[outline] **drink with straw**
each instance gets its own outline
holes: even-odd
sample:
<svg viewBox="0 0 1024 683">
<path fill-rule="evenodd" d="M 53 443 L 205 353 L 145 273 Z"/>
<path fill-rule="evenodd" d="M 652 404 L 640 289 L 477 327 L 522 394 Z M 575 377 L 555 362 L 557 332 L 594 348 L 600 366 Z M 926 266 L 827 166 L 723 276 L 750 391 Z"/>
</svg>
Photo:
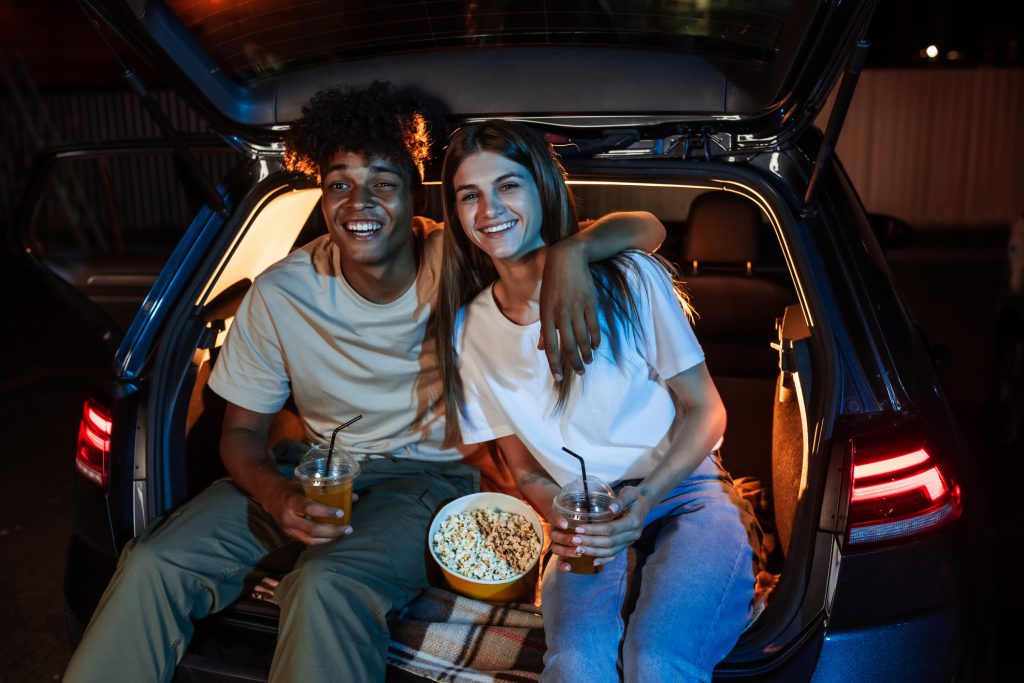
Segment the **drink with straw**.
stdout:
<svg viewBox="0 0 1024 683">
<path fill-rule="evenodd" d="M 607 484 L 595 477 L 588 477 L 587 479 L 577 478 L 565 486 L 554 499 L 553 510 L 569 522 L 570 528 L 582 525 L 609 522 L 618 515 L 609 508 L 616 499 L 614 492 Z M 594 565 L 594 557 L 585 555 L 566 558 L 567 562 L 571 565 L 573 573 L 584 574 L 593 574 L 599 572 L 602 567 Z M 584 481 L 587 486 L 587 495 L 583 491 Z"/>
<path fill-rule="evenodd" d="M 321 444 L 312 446 L 302 458 L 295 470 L 295 476 L 302 486 L 306 497 L 316 502 L 342 510 L 344 514 L 341 518 L 333 517 L 313 517 L 314 521 L 324 524 L 346 525 L 351 523 L 353 482 L 360 472 L 359 465 L 348 452 L 335 447 L 335 438 L 340 430 L 358 420 L 362 416 L 358 416 L 335 429 L 329 445 Z"/>
<path fill-rule="evenodd" d="M 618 515 L 611 510 L 611 506 L 617 499 L 611 487 L 597 477 L 587 476 L 584 462 L 581 456 L 563 447 L 565 451 L 580 461 L 582 475 L 567 484 L 556 496 L 553 502 L 553 511 L 568 521 L 570 527 L 611 521 Z M 572 573 L 585 574 L 596 574 L 602 567 L 594 565 L 594 556 L 575 556 L 566 559 L 572 568 Z"/>
</svg>

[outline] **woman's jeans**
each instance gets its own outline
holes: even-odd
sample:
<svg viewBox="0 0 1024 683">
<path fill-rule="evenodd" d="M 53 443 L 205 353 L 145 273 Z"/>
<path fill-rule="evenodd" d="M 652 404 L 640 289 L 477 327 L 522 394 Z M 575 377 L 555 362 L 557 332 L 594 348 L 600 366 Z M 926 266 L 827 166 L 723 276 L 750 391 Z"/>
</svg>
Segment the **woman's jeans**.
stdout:
<svg viewBox="0 0 1024 683">
<path fill-rule="evenodd" d="M 683 682 L 710 681 L 713 667 L 728 654 L 750 621 L 760 532 L 749 506 L 736 491 L 715 452 L 649 512 L 642 537 L 594 576 L 558 572 L 556 560 L 548 562 L 543 581 L 543 608 L 547 645 L 543 681 L 572 681 Z"/>
</svg>

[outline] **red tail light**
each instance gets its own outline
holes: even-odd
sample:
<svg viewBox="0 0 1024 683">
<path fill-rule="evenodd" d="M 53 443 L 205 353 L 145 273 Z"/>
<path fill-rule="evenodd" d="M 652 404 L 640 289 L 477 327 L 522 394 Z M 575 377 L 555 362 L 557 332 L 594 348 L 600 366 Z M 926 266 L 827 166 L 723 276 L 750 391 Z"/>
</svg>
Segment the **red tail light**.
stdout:
<svg viewBox="0 0 1024 683">
<path fill-rule="evenodd" d="M 112 431 L 112 423 L 109 411 L 93 399 L 87 399 L 84 404 L 77 442 L 75 468 L 89 481 L 105 489 L 109 486 L 110 453 L 110 439 Z"/>
<path fill-rule="evenodd" d="M 855 442 L 852 446 L 852 487 L 848 512 L 849 540 L 851 544 L 864 544 L 914 536 L 941 526 L 959 517 L 961 508 L 960 489 L 952 479 L 948 467 L 944 468 L 920 443 L 902 442 L 883 446 L 859 447 Z"/>
</svg>

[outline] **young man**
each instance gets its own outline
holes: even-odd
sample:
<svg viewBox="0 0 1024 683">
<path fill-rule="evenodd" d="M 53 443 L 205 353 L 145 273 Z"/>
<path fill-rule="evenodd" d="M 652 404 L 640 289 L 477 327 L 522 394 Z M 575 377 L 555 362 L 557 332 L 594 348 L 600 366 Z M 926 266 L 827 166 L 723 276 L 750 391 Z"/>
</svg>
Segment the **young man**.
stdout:
<svg viewBox="0 0 1024 683">
<path fill-rule="evenodd" d="M 471 465 L 479 455 L 444 445 L 443 401 L 431 327 L 441 258 L 440 226 L 413 214 L 430 145 L 421 106 L 377 82 L 365 90 L 318 92 L 292 130 L 288 156 L 293 165 L 318 175 L 323 189 L 322 208 L 330 233 L 302 247 L 260 275 L 240 306 L 209 383 L 228 402 L 220 450 L 231 479 L 217 482 L 129 545 L 67 669 L 65 681 L 107 680 L 168 681 L 185 651 L 196 621 L 238 599 L 246 576 L 257 566 L 293 547 L 302 551 L 275 591 L 282 612 L 270 681 L 384 680 L 388 642 L 387 613 L 406 604 L 428 585 L 424 559 L 427 527 L 441 502 L 474 491 L 479 487 L 479 471 Z M 558 293 L 544 301 L 548 340 L 561 336 L 562 346 L 547 345 L 556 369 L 558 352 L 569 353 L 580 369 L 597 337 L 588 329 L 595 316 L 579 303 L 588 299 L 593 287 L 585 261 L 605 258 L 631 246 L 654 249 L 665 231 L 649 213 L 606 216 L 572 242 L 556 246 L 550 282 Z M 362 418 L 337 435 L 337 446 L 362 456 L 352 525 L 319 524 L 311 518 L 338 517 L 341 511 L 310 501 L 287 473 L 304 447 L 296 442 L 272 451 L 270 424 L 291 393 L 302 418 L 307 442 L 328 442 L 335 427 L 359 414 Z"/>
</svg>

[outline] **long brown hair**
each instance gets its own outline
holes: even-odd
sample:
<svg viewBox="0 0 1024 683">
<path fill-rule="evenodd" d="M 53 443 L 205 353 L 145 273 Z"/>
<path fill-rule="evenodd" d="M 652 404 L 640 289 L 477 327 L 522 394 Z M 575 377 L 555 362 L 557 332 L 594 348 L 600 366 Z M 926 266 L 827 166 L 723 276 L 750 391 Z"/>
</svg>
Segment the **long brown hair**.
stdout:
<svg viewBox="0 0 1024 683">
<path fill-rule="evenodd" d="M 458 217 L 454 177 L 459 167 L 467 157 L 480 152 L 492 152 L 518 163 L 529 171 L 538 188 L 542 212 L 541 237 L 546 245 L 553 244 L 579 231 L 574 198 L 565 181 L 566 174 L 554 150 L 532 129 L 524 124 L 500 120 L 490 120 L 467 125 L 453 134 L 447 147 L 442 170 L 442 191 L 446 228 L 443 232 L 443 253 L 437 315 L 437 347 L 446 403 L 446 441 L 454 444 L 460 439 L 459 419 L 464 403 L 454 336 L 456 317 L 460 309 L 498 277 L 491 258 L 470 241 Z M 597 289 L 600 310 L 609 322 L 612 354 L 617 355 L 620 343 L 614 318 L 625 320 L 635 336 L 642 334 L 636 302 L 625 273 L 630 270 L 638 273 L 636 264 L 631 258 L 621 255 L 590 265 Z M 575 374 L 564 353 L 555 412 L 563 411 L 572 390 Z M 651 257 L 667 268 L 675 281 L 672 267 L 660 257 Z"/>
</svg>

